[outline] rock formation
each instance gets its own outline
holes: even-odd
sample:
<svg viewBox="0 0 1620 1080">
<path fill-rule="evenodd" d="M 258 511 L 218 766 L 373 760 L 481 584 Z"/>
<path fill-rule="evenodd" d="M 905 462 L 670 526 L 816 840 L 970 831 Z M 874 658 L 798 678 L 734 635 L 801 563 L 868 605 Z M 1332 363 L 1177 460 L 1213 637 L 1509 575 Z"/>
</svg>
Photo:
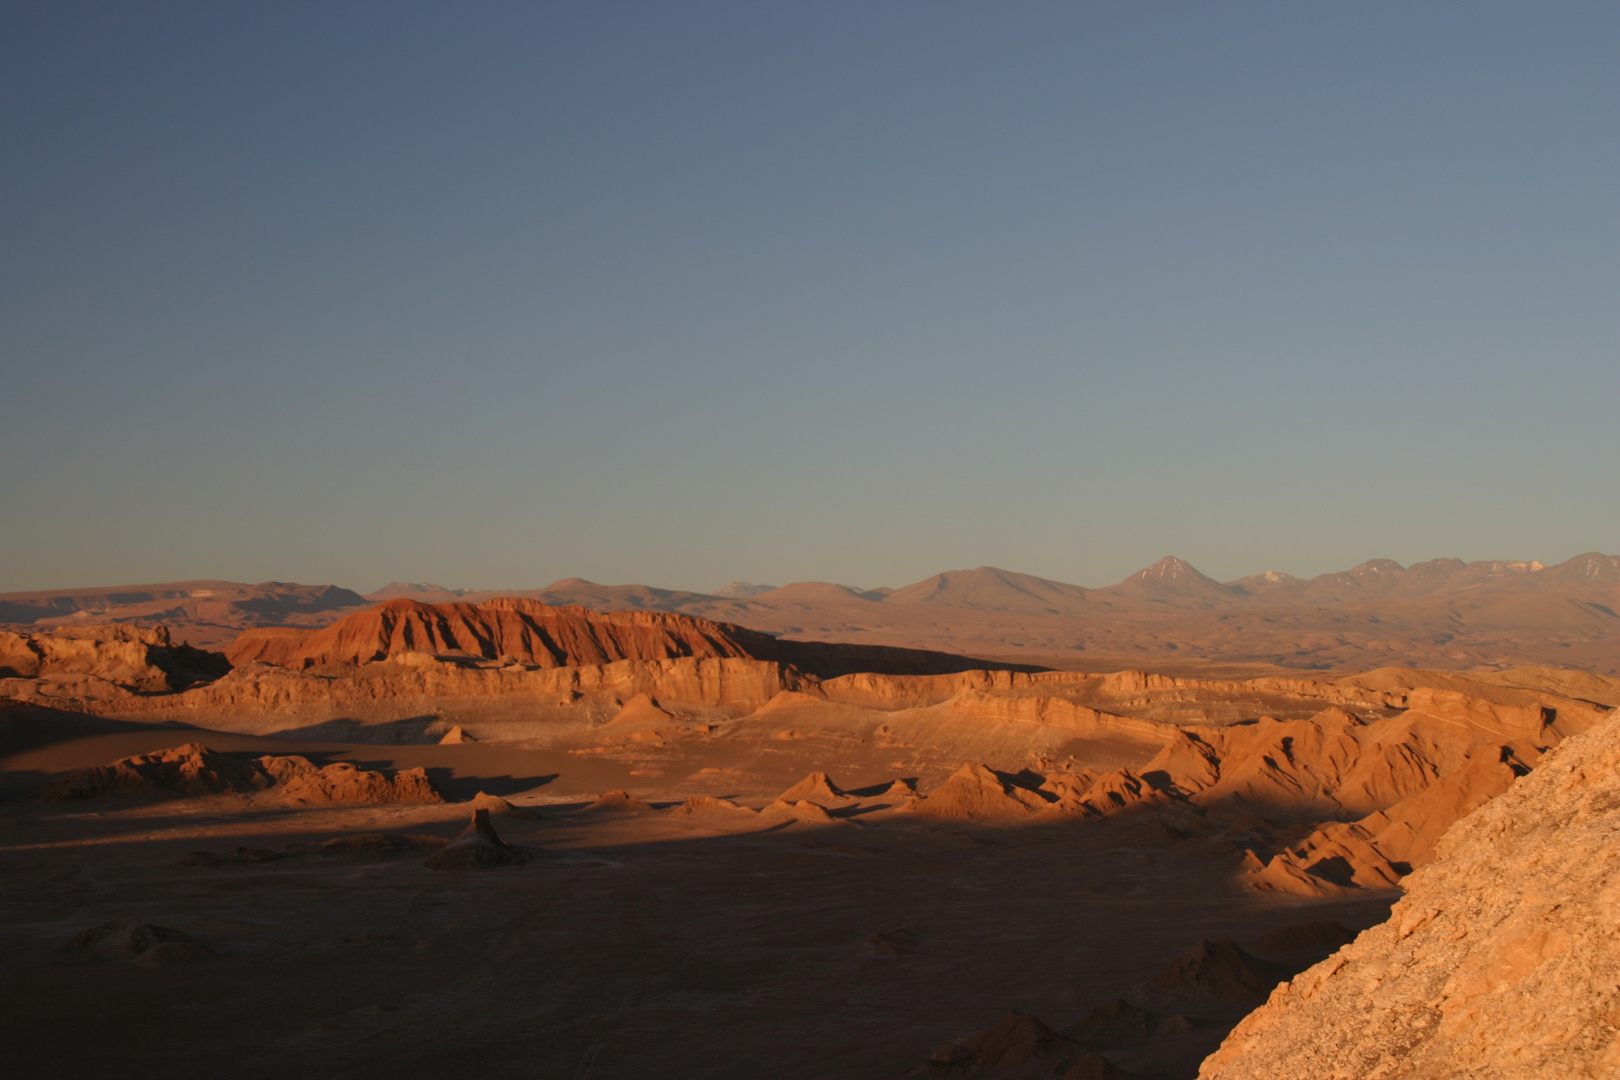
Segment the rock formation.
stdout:
<svg viewBox="0 0 1620 1080">
<path fill-rule="evenodd" d="M 493 591 L 395 583 L 365 598 L 337 587 L 203 581 L 0 595 L 0 621 L 29 628 L 64 622 L 163 622 L 194 643 L 216 648 L 246 629 L 258 634 L 277 626 L 319 628 L 374 601 L 402 599 L 467 606 L 500 597 L 601 611 L 658 611 L 735 623 L 773 634 L 959 654 L 1108 656 L 1197 669 L 1216 661 L 1298 668 L 1366 669 L 1396 662 L 1455 668 L 1553 663 L 1619 674 L 1620 557 L 1592 552 L 1549 567 L 1538 562 L 1438 559 L 1405 567 L 1384 558 L 1306 581 L 1273 571 L 1221 584 L 1170 557 L 1110 587 L 1086 588 L 990 567 L 949 571 L 897 589 L 861 589 L 823 583 L 798 583 L 764 591 L 737 583 L 713 595 L 635 585 L 606 586 L 571 577 L 539 589 Z M 879 648 L 863 644 L 865 658 L 843 670 L 918 671 L 888 665 Z"/>
<path fill-rule="evenodd" d="M 748 659 L 778 662 L 830 677 L 853 671 L 912 673 L 965 670 L 985 663 L 945 654 L 895 648 L 788 641 L 742 627 L 686 615 L 651 611 L 598 612 L 581 606 L 552 606 L 533 599 L 498 597 L 479 604 L 455 603 L 428 604 L 408 599 L 394 599 L 346 617 L 323 629 L 303 632 L 281 627 L 247 631 L 225 651 L 234 666 L 260 662 L 298 669 L 334 664 L 365 664 L 413 654 L 549 668 L 602 665 L 625 660 L 662 660 L 682 657 Z"/>
<path fill-rule="evenodd" d="M 395 803 L 441 803 L 447 801 L 421 767 L 399 770 L 391 775 L 362 769 L 350 762 L 338 762 L 319 767 L 299 755 L 261 757 L 254 763 L 275 781 L 275 794 L 290 800 L 309 803 L 370 804 Z"/>
<path fill-rule="evenodd" d="M 983 764 L 965 764 L 944 783 L 910 805 L 910 812 L 920 816 L 961 821 L 991 821 L 1021 818 L 1047 805 L 1048 800 L 1032 791 L 1009 782 Z"/>
<path fill-rule="evenodd" d="M 106 961 L 125 961 L 150 966 L 166 966 L 208 959 L 212 954 L 207 948 L 182 932 L 128 917 L 117 919 L 79 933 L 68 945 L 68 951 L 89 958 Z"/>
<path fill-rule="evenodd" d="M 790 804 L 805 800 L 820 804 L 824 807 L 852 801 L 853 797 L 833 784 L 826 773 L 818 770 L 812 772 L 779 796 L 778 800 Z"/>
<path fill-rule="evenodd" d="M 59 777 L 35 794 L 41 802 L 100 797 L 117 793 L 146 798 L 172 798 L 230 793 L 247 793 L 272 787 L 276 779 L 253 763 L 231 758 L 201 744 L 192 743 L 166 750 L 124 758 L 104 766 L 75 771 Z"/>
<path fill-rule="evenodd" d="M 615 790 L 606 793 L 585 807 L 583 811 L 618 813 L 636 813 L 649 811 L 653 809 L 650 805 L 632 797 L 622 790 Z"/>
<path fill-rule="evenodd" d="M 464 831 L 422 862 L 425 867 L 438 870 L 480 870 L 522 865 L 528 857 L 520 850 L 502 841 L 491 824 L 489 810 L 480 808 L 473 811 L 471 822 Z"/>
<path fill-rule="evenodd" d="M 1142 772 L 1160 777 L 1195 808 L 1231 815 L 1246 809 L 1262 814 L 1331 819 L 1316 831 L 1265 860 L 1251 852 L 1244 878 L 1257 889 L 1323 896 L 1394 887 L 1402 876 L 1429 860 L 1435 842 L 1449 824 L 1501 792 L 1539 760 L 1545 747 L 1598 721 L 1608 710 L 1588 703 L 1563 699 L 1555 710 L 1527 695 L 1494 702 L 1452 691 L 1420 687 L 1408 693 L 1405 711 L 1365 722 L 1341 708 L 1330 708 L 1306 721 L 1261 721 L 1221 728 L 1190 726 L 1182 729 Z"/>
<path fill-rule="evenodd" d="M 738 815 L 752 815 L 756 812 L 731 799 L 706 796 L 693 796 L 674 809 L 674 813 L 685 816 L 692 816 L 713 814 Z"/>
<path fill-rule="evenodd" d="M 61 627 L 53 631 L 22 634 L 0 630 L 0 679 L 26 679 L 92 676 L 127 690 L 142 693 L 169 693 L 220 677 L 231 668 L 223 655 L 173 643 L 166 628 L 147 629 L 122 624 Z"/>
<path fill-rule="evenodd" d="M 470 803 L 474 809 L 488 810 L 491 816 L 511 818 L 515 820 L 538 820 L 542 816 L 529 808 L 516 806 L 504 798 L 479 791 Z"/>
<path fill-rule="evenodd" d="M 778 799 L 761 811 L 761 815 L 786 815 L 803 824 L 818 826 L 849 826 L 850 822 L 846 819 L 831 815 L 827 808 L 817 803 L 806 800 L 790 801 Z"/>
<path fill-rule="evenodd" d="M 768 645 L 773 639 L 765 635 L 699 619 L 659 612 L 618 612 L 603 614 L 579 607 L 554 607 L 529 599 L 499 598 L 480 603 L 427 604 L 407 599 L 392 600 L 347 617 L 330 626 L 306 634 L 246 635 L 226 652 L 234 665 L 258 660 L 300 669 L 334 663 L 367 664 L 410 651 L 492 661 L 507 657 L 520 663 L 546 668 L 604 664 L 627 659 L 650 660 L 682 656 L 751 658 L 750 646 Z"/>
<path fill-rule="evenodd" d="M 1170 995 L 1188 995 L 1230 1000 L 1261 999 L 1280 981 L 1292 972 L 1285 966 L 1264 961 L 1246 952 L 1231 938 L 1200 941 L 1149 984 L 1153 990 Z"/>
<path fill-rule="evenodd" d="M 230 674 L 181 693 L 137 693 L 111 681 L 114 644 L 144 664 L 166 648 L 161 633 L 114 626 L 112 639 L 33 634 L 23 657 L 99 655 L 91 671 L 3 680 L 0 691 L 17 701 L 125 718 L 166 718 L 255 734 L 286 734 L 351 742 L 427 742 L 441 736 L 454 716 L 486 739 L 539 738 L 575 753 L 633 760 L 706 740 L 800 739 L 800 723 L 930 755 L 933 770 L 948 762 L 994 762 L 1014 772 L 973 764 L 904 805 L 919 816 L 983 822 L 1151 814 L 1179 834 L 1206 836 L 1243 859 L 1243 879 L 1255 889 L 1325 897 L 1386 889 L 1427 861 L 1443 829 L 1532 769 L 1545 749 L 1605 716 L 1605 682 L 1562 680 L 1547 672 L 1503 673 L 1489 678 L 1391 668 L 1340 679 L 1266 678 L 1240 681 L 1176 678 L 1137 671 L 1098 673 L 955 669 L 929 654 L 880 654 L 874 665 L 910 663 L 918 673 L 837 672 L 871 650 L 781 640 L 727 624 L 663 612 L 602 613 L 508 597 L 479 604 L 390 601 L 320 630 L 268 629 L 245 635 Z M 426 777 L 362 778 L 346 766 L 315 767 L 282 765 L 277 787 L 288 796 L 361 802 L 428 798 Z M 836 806 L 846 797 L 822 775 L 783 794 L 784 802 Z M 134 774 L 67 780 L 66 787 L 131 790 L 149 782 Z M 1074 759 L 1077 744 L 1083 756 L 1103 744 L 1111 759 Z"/>
<path fill-rule="evenodd" d="M 1511 788 L 1453 825 L 1437 845 L 1433 862 L 1405 879 L 1406 894 L 1386 922 L 1362 933 L 1353 943 L 1276 990 L 1264 1006 L 1244 1020 L 1201 1068 L 1201 1080 L 1542 1080 L 1620 1076 L 1620 845 L 1620 716 L 1565 741 Z"/>
<path fill-rule="evenodd" d="M 274 789 L 277 796 L 299 802 L 316 803 L 368 804 L 397 802 L 440 803 L 446 800 L 421 768 L 401 770 L 391 775 L 362 769 L 350 762 L 338 762 L 320 768 L 302 756 L 264 756 L 252 761 L 241 761 L 196 743 L 122 759 L 107 765 L 71 772 L 56 779 L 35 794 L 40 801 L 56 801 L 124 794 L 145 798 L 175 798 L 216 794 L 243 794 Z"/>
</svg>

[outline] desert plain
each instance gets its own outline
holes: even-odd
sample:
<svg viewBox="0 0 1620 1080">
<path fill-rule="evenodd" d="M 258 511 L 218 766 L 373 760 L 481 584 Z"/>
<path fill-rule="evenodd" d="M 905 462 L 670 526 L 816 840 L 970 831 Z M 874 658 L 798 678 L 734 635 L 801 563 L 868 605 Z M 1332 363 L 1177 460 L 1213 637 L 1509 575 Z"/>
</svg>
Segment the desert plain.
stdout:
<svg viewBox="0 0 1620 1080">
<path fill-rule="evenodd" d="M 1171 559 L 1109 592 L 978 570 L 889 591 L 816 586 L 692 595 L 639 587 L 488 595 L 409 585 L 366 596 L 331 587 L 201 583 L 6 596 L 0 644 L 0 1014 L 8 1062 L 24 1076 L 745 1078 L 1613 1075 L 1620 1010 L 1601 913 L 1564 928 L 1554 881 L 1579 869 L 1583 896 L 1616 890 L 1611 766 L 1620 559 L 1594 555 L 1560 568 L 1518 563 L 1359 570 L 1336 581 L 1213 583 Z M 1388 1046 L 1347 1019 L 1377 1010 L 1384 981 L 1420 1022 Z M 1290 653 L 1275 644 L 1307 623 L 1336 638 Z M 1502 1020 L 1552 1016 L 1533 1038 Z M 1575 1014 L 1542 1007 L 1535 995 L 1582 1002 Z M 1400 940 L 1435 940 L 1396 966 Z M 1499 841 L 1470 834 L 1492 812 Z M 1407 896 L 1445 895 L 1416 914 Z"/>
</svg>

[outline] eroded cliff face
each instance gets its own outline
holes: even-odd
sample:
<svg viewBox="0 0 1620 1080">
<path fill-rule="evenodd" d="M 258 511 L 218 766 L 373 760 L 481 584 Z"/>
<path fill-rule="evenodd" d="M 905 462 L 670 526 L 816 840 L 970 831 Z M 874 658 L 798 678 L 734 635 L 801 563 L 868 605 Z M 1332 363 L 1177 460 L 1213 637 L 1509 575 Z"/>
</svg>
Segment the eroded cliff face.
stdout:
<svg viewBox="0 0 1620 1080">
<path fill-rule="evenodd" d="M 1495 691 L 1495 701 L 1452 690 L 1418 687 L 1408 693 L 1404 710 L 1383 718 L 1360 718 L 1339 708 L 1326 711 L 1307 725 L 1264 720 L 1253 726 L 1187 729 L 1162 757 L 1164 766 L 1184 786 L 1199 783 L 1197 760 L 1208 761 L 1207 782 L 1191 793 L 1193 801 L 1208 807 L 1236 798 L 1254 807 L 1286 812 L 1312 807 L 1329 822 L 1266 859 L 1251 854 L 1243 876 L 1256 889 L 1307 895 L 1334 895 L 1395 887 L 1406 873 L 1430 860 L 1435 842 L 1450 824 L 1504 791 L 1569 734 L 1585 731 L 1609 712 L 1604 706 L 1550 695 L 1540 698 L 1521 691 Z"/>
<path fill-rule="evenodd" d="M 50 631 L 22 634 L 0 630 L 0 680 L 52 679 L 83 683 L 87 676 L 127 691 L 146 693 L 167 693 L 222 676 L 231 667 L 223 656 L 172 642 L 167 628 L 148 629 L 124 624 L 60 628 Z"/>
<path fill-rule="evenodd" d="M 736 658 L 629 660 L 600 665 L 531 668 L 518 664 L 484 666 L 444 662 L 422 653 L 403 653 L 386 662 L 300 671 L 259 663 L 241 666 L 217 682 L 160 700 L 131 698 L 103 704 L 99 711 L 119 717 L 176 719 L 225 730 L 268 735 L 343 720 L 351 726 L 351 741 L 426 741 L 427 723 L 419 731 L 369 738 L 365 729 L 386 727 L 413 718 L 451 717 L 477 739 L 543 739 L 571 729 L 588 729 L 612 718 L 624 702 L 646 694 L 696 718 L 722 720 L 747 714 L 782 691 L 800 688 L 807 681 L 793 670 L 774 663 Z"/>
<path fill-rule="evenodd" d="M 1428 859 L 1443 830 L 1533 769 L 1547 749 L 1603 718 L 1609 707 L 1567 694 L 1551 672 L 1503 682 L 1390 668 L 1344 679 L 1195 680 L 1130 671 L 1105 674 L 1003 670 L 930 671 L 928 653 L 899 657 L 925 670 L 903 675 L 868 670 L 828 677 L 769 656 L 719 654 L 820 647 L 665 613 L 597 613 L 508 599 L 479 605 L 400 602 L 371 609 L 306 639 L 300 631 L 263 632 L 252 638 L 287 662 L 245 661 L 222 678 L 178 693 L 151 694 L 142 678 L 169 679 L 150 659 L 173 648 L 162 633 L 121 626 L 28 638 L 33 677 L 4 680 L 0 693 L 18 701 L 127 719 L 180 721 L 212 730 L 357 743 L 435 743 L 454 727 L 467 739 L 528 742 L 662 770 L 713 755 L 747 761 L 825 746 L 824 767 L 852 756 L 934 781 L 967 764 L 1044 778 L 1034 802 L 1006 787 L 1007 807 L 1035 814 L 1143 814 L 1182 835 L 1209 837 L 1241 859 L 1240 877 L 1254 889 L 1311 896 L 1351 895 L 1393 888 Z M 582 656 L 638 654 L 602 663 L 579 662 Z"/>
<path fill-rule="evenodd" d="M 525 599 L 499 598 L 480 604 L 457 603 L 427 604 L 407 599 L 393 600 L 349 616 L 325 628 L 304 633 L 249 631 L 227 651 L 233 664 L 261 661 L 299 669 L 334 663 L 366 664 L 411 651 L 494 660 L 504 658 L 543 668 L 605 664 L 623 660 L 649 660 L 688 656 L 703 658 L 753 658 L 772 643 L 770 636 L 719 623 L 661 612 L 618 612 L 603 614 L 579 607 L 556 607 Z"/>
<path fill-rule="evenodd" d="M 424 603 L 407 599 L 393 600 L 349 616 L 325 628 L 309 631 L 283 627 L 248 630 L 226 650 L 234 665 L 263 662 L 300 670 L 334 664 L 369 664 L 417 653 L 546 668 L 597 666 L 623 661 L 653 661 L 678 658 L 759 660 L 788 665 L 825 678 L 856 671 L 914 674 L 957 671 L 986 666 L 979 660 L 919 650 L 783 640 L 735 625 L 673 613 L 650 611 L 599 612 L 580 606 L 552 606 L 532 599 L 502 597 L 479 603 Z"/>
<path fill-rule="evenodd" d="M 1244 1020 L 1201 1068 L 1201 1080 L 1545 1080 L 1620 1076 L 1620 717 L 1612 717 L 1565 741 L 1511 787 L 1452 826 L 1439 842 L 1432 863 L 1405 879 L 1406 894 L 1385 923 L 1362 933 L 1351 945 L 1274 991 L 1267 1004 Z"/>
</svg>

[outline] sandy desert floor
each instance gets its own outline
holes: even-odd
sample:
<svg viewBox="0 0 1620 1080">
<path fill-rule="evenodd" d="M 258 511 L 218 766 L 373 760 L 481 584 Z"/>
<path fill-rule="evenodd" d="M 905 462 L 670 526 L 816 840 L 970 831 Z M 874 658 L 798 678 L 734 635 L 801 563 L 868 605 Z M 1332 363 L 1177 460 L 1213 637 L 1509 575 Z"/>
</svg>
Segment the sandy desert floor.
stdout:
<svg viewBox="0 0 1620 1080">
<path fill-rule="evenodd" d="M 484 790 L 540 812 L 539 820 L 495 819 L 502 836 L 537 856 L 523 866 L 475 873 L 424 868 L 422 851 L 306 854 L 260 863 L 179 866 L 193 850 L 270 849 L 361 833 L 455 835 L 468 821 L 467 804 L 308 809 L 248 795 L 147 803 L 111 798 L 42 805 L 22 797 L 41 774 L 186 741 L 167 729 L 131 726 L 20 750 L 5 761 L 9 784 L 0 813 L 0 1023 L 15 1076 L 222 1077 L 878 1078 L 920 1071 L 934 1046 L 1021 1009 L 1058 1029 L 1140 986 L 1200 939 L 1226 935 L 1248 945 L 1263 932 L 1300 921 L 1337 919 L 1356 931 L 1383 919 L 1391 897 L 1353 901 L 1263 897 L 1230 884 L 1236 857 L 1128 820 L 992 827 L 918 821 L 868 798 L 831 826 L 717 810 L 685 815 L 674 802 L 692 789 L 659 789 L 618 761 L 487 746 L 336 747 L 215 734 L 205 740 L 222 751 L 343 756 L 377 767 L 426 766 L 453 800 Z M 121 916 L 183 931 L 214 952 L 208 961 L 156 968 L 82 958 L 66 947 L 76 933 Z M 1117 1063 L 1157 1076 L 1190 1076 L 1225 1028 L 1196 1026 L 1187 1036 L 1109 1052 Z M 607 789 L 629 788 L 656 809 L 626 814 L 584 809 Z M 781 789 L 714 791 L 762 807 Z M 895 778 L 876 774 L 835 777 L 851 787 Z"/>
</svg>

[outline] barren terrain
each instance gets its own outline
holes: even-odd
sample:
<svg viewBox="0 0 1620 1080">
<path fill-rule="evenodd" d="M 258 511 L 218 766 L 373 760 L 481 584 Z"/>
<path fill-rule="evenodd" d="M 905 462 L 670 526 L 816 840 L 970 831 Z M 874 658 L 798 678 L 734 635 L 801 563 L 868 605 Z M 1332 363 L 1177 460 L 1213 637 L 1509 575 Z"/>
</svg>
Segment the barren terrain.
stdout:
<svg viewBox="0 0 1620 1080">
<path fill-rule="evenodd" d="M 0 935 L 6 1044 L 28 1075 L 419 1077 L 1190 1077 L 1267 992 L 1384 918 L 1407 876 L 1429 864 L 1444 830 L 1539 768 L 1544 754 L 1611 715 L 1620 682 L 1555 667 L 1462 673 L 1406 668 L 1232 680 L 985 664 L 928 652 L 805 644 L 675 613 L 613 613 L 508 598 L 479 603 L 394 600 L 320 627 L 246 631 L 224 660 L 127 624 L 35 631 L 5 639 L 10 678 L 0 679 Z"/>
<path fill-rule="evenodd" d="M 18 630 L 125 621 L 170 627 L 177 639 L 217 650 L 231 643 L 244 628 L 267 626 L 322 627 L 380 600 L 413 599 L 437 604 L 514 597 L 605 611 L 665 611 L 732 623 L 791 639 L 924 649 L 1009 662 L 1096 672 L 1137 668 L 1180 675 L 1259 675 L 1301 670 L 1351 672 L 1389 665 L 1449 669 L 1548 665 L 1620 675 L 1620 557 L 1591 552 L 1559 563 L 1438 559 L 1405 567 L 1384 558 L 1306 580 L 1275 571 L 1221 584 L 1179 559 L 1167 558 L 1110 587 L 1086 588 L 990 567 L 942 573 L 896 590 L 805 581 L 776 588 L 735 583 L 709 594 L 636 585 L 606 586 L 572 577 L 535 590 L 453 590 L 422 583 L 394 583 L 365 597 L 334 586 L 197 582 L 0 595 L 0 621 Z"/>
</svg>

